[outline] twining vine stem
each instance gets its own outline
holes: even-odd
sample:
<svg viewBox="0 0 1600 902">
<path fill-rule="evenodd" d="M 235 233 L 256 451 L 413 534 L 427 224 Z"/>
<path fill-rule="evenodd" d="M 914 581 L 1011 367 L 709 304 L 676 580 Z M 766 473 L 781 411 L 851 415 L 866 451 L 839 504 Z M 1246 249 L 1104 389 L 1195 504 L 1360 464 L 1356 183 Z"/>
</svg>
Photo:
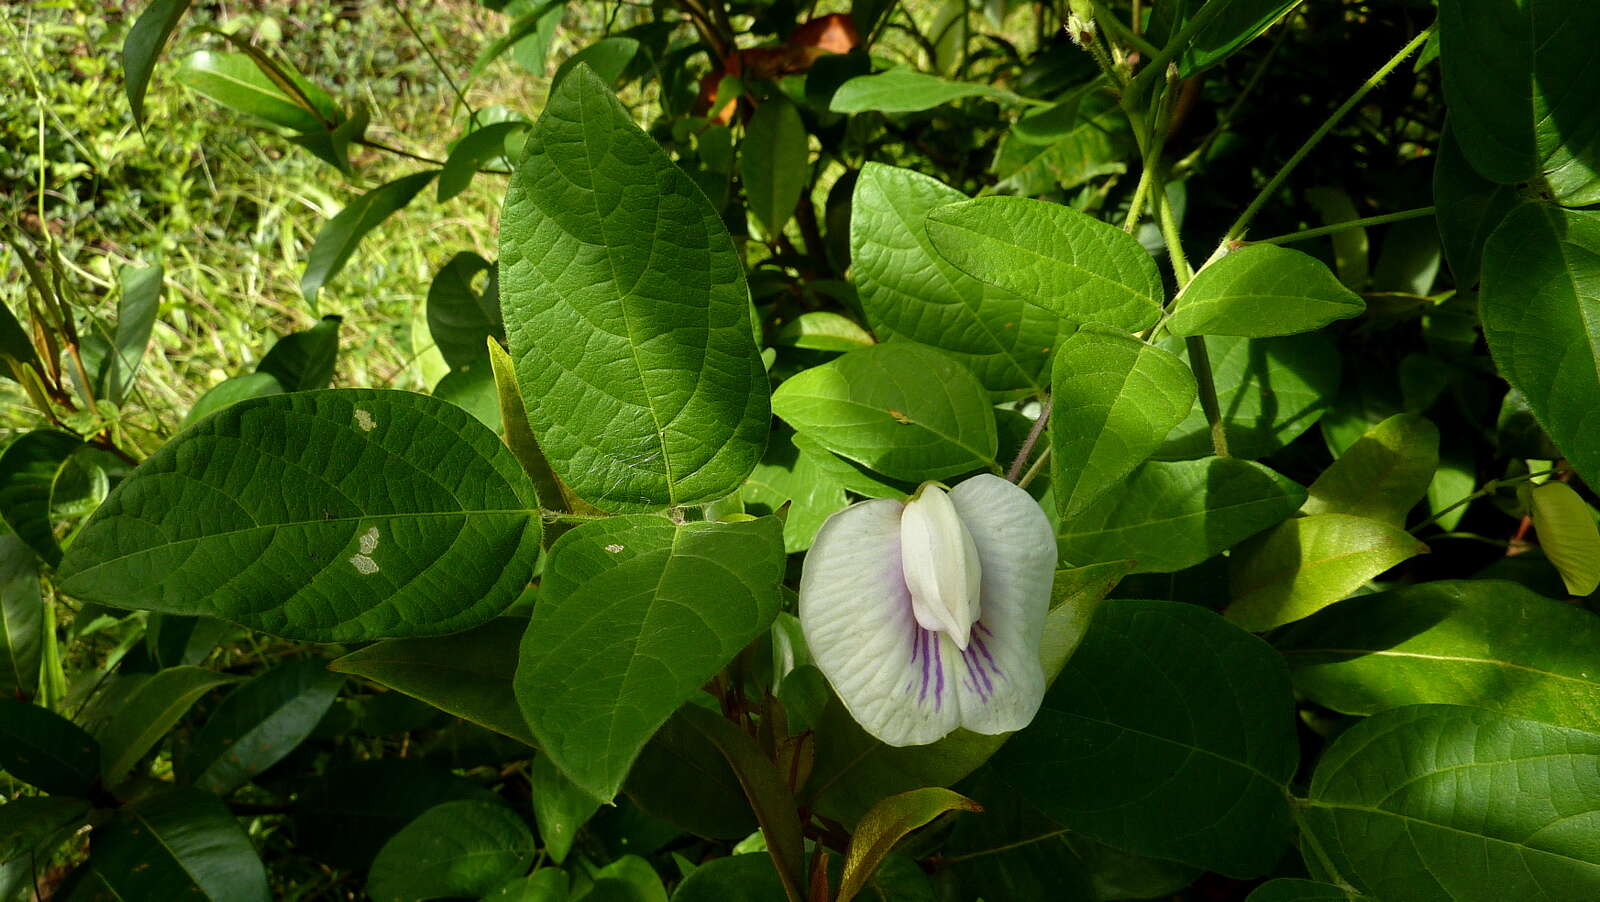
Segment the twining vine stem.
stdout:
<svg viewBox="0 0 1600 902">
<path fill-rule="evenodd" d="M 1267 244 L 1280 245 L 1298 242 L 1354 229 L 1391 223 L 1432 216 L 1437 212 L 1434 205 L 1408 210 L 1345 221 L 1268 238 L 1250 240 L 1249 244 Z"/>
</svg>

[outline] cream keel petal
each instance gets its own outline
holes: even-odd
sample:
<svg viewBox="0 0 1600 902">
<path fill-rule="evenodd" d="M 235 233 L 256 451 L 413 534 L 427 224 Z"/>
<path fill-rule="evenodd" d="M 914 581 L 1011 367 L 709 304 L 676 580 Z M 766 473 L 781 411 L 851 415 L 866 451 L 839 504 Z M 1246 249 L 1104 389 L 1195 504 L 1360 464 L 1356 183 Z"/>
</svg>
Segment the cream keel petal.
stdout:
<svg viewBox="0 0 1600 902">
<path fill-rule="evenodd" d="M 1018 730 L 1030 723 L 1040 706 L 1046 688 L 1040 658 L 1040 646 L 1057 558 L 1056 544 L 1049 521 L 1037 502 L 1024 490 L 997 476 L 983 474 L 966 480 L 950 492 L 951 500 L 977 547 L 982 566 L 981 616 L 973 628 L 972 641 L 956 665 L 956 692 L 961 712 L 960 725 L 975 732 L 993 734 Z"/>
<path fill-rule="evenodd" d="M 813 658 L 855 720 L 872 735 L 889 745 L 917 745 L 934 741 L 955 729 L 960 719 L 954 684 L 955 647 L 917 624 L 904 578 L 900 549 L 900 522 L 903 506 L 899 501 L 881 499 L 858 503 L 828 519 L 806 556 L 799 594 L 799 619 Z"/>
<path fill-rule="evenodd" d="M 926 484 L 905 507 L 901 516 L 901 548 L 904 577 L 912 599 L 914 616 L 924 629 L 942 631 L 954 639 L 958 648 L 964 650 L 968 645 L 972 622 L 977 619 L 981 579 L 981 566 L 974 543 L 945 491 L 936 485 Z"/>
</svg>

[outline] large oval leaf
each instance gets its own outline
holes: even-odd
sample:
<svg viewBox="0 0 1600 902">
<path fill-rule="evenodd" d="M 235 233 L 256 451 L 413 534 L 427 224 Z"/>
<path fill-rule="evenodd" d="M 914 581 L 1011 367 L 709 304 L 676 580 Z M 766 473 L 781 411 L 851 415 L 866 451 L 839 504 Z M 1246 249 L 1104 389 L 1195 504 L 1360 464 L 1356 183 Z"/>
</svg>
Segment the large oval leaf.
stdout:
<svg viewBox="0 0 1600 902">
<path fill-rule="evenodd" d="M 997 471 L 998 432 L 993 407 L 982 385 L 963 366 L 938 351 L 908 342 L 877 345 L 844 355 L 824 365 L 805 370 L 785 381 L 773 396 L 773 411 L 802 433 L 831 451 L 891 477 L 911 481 L 945 478 L 983 467 Z"/>
<path fill-rule="evenodd" d="M 45 708 L 0 695 L 0 768 L 17 779 L 53 794 L 85 796 L 99 778 L 101 751 L 99 744 L 80 727 L 58 714 Z"/>
<path fill-rule="evenodd" d="M 966 199 L 966 195 L 920 173 L 871 162 L 863 168 L 854 191 L 850 224 L 852 275 L 871 326 L 880 332 L 897 334 L 945 350 L 969 366 L 988 389 L 997 390 L 1042 386 L 1049 380 L 1044 371 L 1059 328 L 1054 315 L 1001 288 L 987 285 L 958 269 L 934 250 L 925 221 L 928 212 L 941 206 Z"/>
<path fill-rule="evenodd" d="M 1486 242 L 1506 214 L 1518 204 L 1519 189 L 1487 180 L 1470 167 L 1453 132 L 1446 130 L 1441 136 L 1435 162 L 1433 185 L 1436 221 L 1443 251 L 1458 288 L 1469 289 L 1478 283 L 1482 253 Z"/>
<path fill-rule="evenodd" d="M 247 834 L 232 813 L 216 797 L 190 788 L 175 788 L 119 809 L 114 820 L 96 828 L 91 838 L 89 882 L 98 889 L 103 887 L 114 899 L 133 900 L 186 898 L 225 902 L 266 902 L 270 897 L 266 871 Z"/>
<path fill-rule="evenodd" d="M 51 499 L 56 478 L 65 463 L 84 444 L 78 437 L 51 430 L 35 430 L 18 437 L 0 453 L 0 515 L 16 536 L 27 543 L 47 564 L 60 565 L 62 552 L 55 537 L 50 512 Z"/>
<path fill-rule="evenodd" d="M 1425 495 L 1438 467 L 1439 430 L 1428 420 L 1415 414 L 1398 414 L 1379 423 L 1352 445 L 1311 484 L 1303 511 L 1308 514 L 1342 513 L 1375 519 L 1397 527 L 1403 525 L 1407 514 Z"/>
<path fill-rule="evenodd" d="M 104 749 L 102 771 L 107 783 L 114 784 L 122 779 L 155 745 L 200 698 L 216 687 L 232 682 L 237 678 L 198 667 L 184 666 L 165 669 L 139 682 L 113 705 L 102 703 L 110 709 L 110 717 L 95 728 L 95 735 Z"/>
<path fill-rule="evenodd" d="M 22 699 L 31 698 L 38 686 L 43 640 L 44 609 L 37 566 L 33 552 L 16 536 L 0 534 L 0 694 Z"/>
<path fill-rule="evenodd" d="M 1083 640 L 1052 687 L 1034 724 L 1011 739 L 993 760 L 993 770 L 1061 825 L 1122 849 L 1179 861 L 1242 878 L 1264 873 L 1276 863 L 1289 838 L 1290 812 L 1286 788 L 1299 759 L 1287 668 L 1268 646 L 1201 607 L 1173 602 L 1112 600 L 1103 603 Z"/>
<path fill-rule="evenodd" d="M 328 672 L 322 660 L 312 659 L 290 662 L 263 673 L 231 692 L 216 708 L 187 746 L 187 754 L 181 759 L 182 773 L 189 775 L 196 786 L 223 797 L 285 757 L 310 735 L 332 704 L 344 680 Z"/>
<path fill-rule="evenodd" d="M 1431 703 L 1469 705 L 1600 734 L 1600 619 L 1582 609 L 1535 594 L 1519 584 L 1497 580 L 1438 581 L 1344 600 L 1289 628 L 1274 642 L 1287 659 L 1298 690 L 1317 703 L 1346 714 L 1365 715 L 1405 705 Z"/>
<path fill-rule="evenodd" d="M 1231 603 L 1226 611 L 1228 619 L 1251 631 L 1263 631 L 1300 619 L 1354 593 L 1370 579 L 1416 555 L 1426 552 L 1428 547 L 1397 526 L 1369 518 L 1338 513 L 1321 513 L 1290 519 L 1233 550 L 1229 564 Z"/>
<path fill-rule="evenodd" d="M 473 800 L 446 801 L 424 812 L 387 841 L 373 862 L 366 889 L 376 902 L 400 902 L 447 897 L 478 897 L 525 871 L 533 858 L 533 836 L 521 817 L 504 803 Z"/>
<path fill-rule="evenodd" d="M 1600 33 L 1600 7 L 1589 0 L 1505 0 L 1488 5 L 1470 0 L 1441 0 L 1439 7 L 1440 56 L 1452 128 L 1474 168 L 1497 183 L 1513 184 L 1542 177 L 1559 201 L 1577 207 L 1600 201 L 1600 123 L 1591 113 L 1600 102 L 1600 81 L 1592 70 L 1594 36 Z"/>
<path fill-rule="evenodd" d="M 133 472 L 83 526 L 60 569 L 63 592 L 117 606 L 213 616 L 284 636 L 318 642 L 451 633 L 486 621 L 507 607 L 529 581 L 541 534 L 532 487 L 516 460 L 495 436 L 464 411 L 446 402 L 407 392 L 351 389 L 288 394 L 239 402 L 184 431 Z"/>
<path fill-rule="evenodd" d="M 1600 736 L 1473 708 L 1439 705 L 1419 705 L 1383 712 L 1357 724 L 1339 737 L 1317 765 L 1303 818 L 1306 828 L 1336 874 L 1359 890 L 1385 900 L 1413 902 L 1573 902 L 1600 897 L 1600 847 L 1594 842 L 1600 817 Z"/>
<path fill-rule="evenodd" d="M 794 212 L 802 192 L 809 180 L 808 158 L 809 152 L 808 136 L 798 110 L 780 94 L 762 103 L 746 127 L 746 136 L 740 147 L 739 166 L 751 213 L 769 236 L 778 236 Z"/>
<path fill-rule="evenodd" d="M 1525 396 L 1540 424 L 1590 484 L 1600 484 L 1600 443 L 1594 440 L 1600 390 L 1600 213 L 1567 211 L 1530 203 L 1510 213 L 1491 237 L 1484 251 L 1480 313 L 1485 336 L 1500 373 Z"/>
<path fill-rule="evenodd" d="M 604 801 L 614 797 L 644 744 L 672 713 L 770 624 L 777 613 L 784 563 L 781 524 L 773 517 L 739 523 L 698 522 L 681 525 L 649 514 L 592 521 L 562 536 L 552 548 L 523 646 L 514 684 L 522 711 L 542 749 L 573 782 Z"/>
<path fill-rule="evenodd" d="M 1253 460 L 1272 454 L 1317 423 L 1330 406 L 1340 387 L 1342 362 L 1338 348 L 1324 335 L 1312 333 L 1261 340 L 1230 336 L 1210 336 L 1206 340 L 1219 406 L 1227 430 L 1230 452 L 1235 456 Z M 1208 422 L 1200 405 L 1193 406 L 1187 419 L 1175 427 L 1156 456 L 1165 459 L 1199 458 L 1212 453 Z M 1187 361 L 1187 350 L 1182 339 L 1169 339 L 1161 345 Z"/>
<path fill-rule="evenodd" d="M 1159 315 L 1164 296 L 1160 276 L 1153 259 L 1138 241 L 1118 228 L 1063 205 L 1021 197 L 987 197 L 943 207 L 928 213 L 927 230 L 935 250 L 954 266 L 985 283 L 1014 292 L 1031 303 L 1072 321 L 1100 324 L 1130 333 L 1150 326 Z"/>
<path fill-rule="evenodd" d="M 1176 336 L 1221 335 L 1268 337 L 1314 331 L 1334 321 L 1360 315 L 1366 307 L 1361 297 L 1343 286 L 1323 262 L 1303 253 L 1266 244 L 1247 246 L 1220 258 L 1200 270 L 1175 301 L 1175 310 L 1167 327 Z"/>
<path fill-rule="evenodd" d="M 1116 490 L 1110 491 L 1061 526 L 1057 537 L 1062 561 L 1083 564 L 1130 559 L 1137 563 L 1133 572 L 1173 572 L 1191 567 L 1288 517 L 1305 501 L 1304 489 L 1265 466 L 1237 459 L 1216 457 L 1192 461 L 1148 461 L 1134 471 Z"/>
<path fill-rule="evenodd" d="M 603 81 L 581 65 L 557 89 L 531 132 L 505 201 L 500 242 L 501 285 L 505 322 L 530 423 L 555 470 L 576 493 L 605 508 L 636 510 L 711 501 L 735 491 L 760 458 L 770 426 L 768 381 L 751 333 L 748 294 L 740 259 L 717 212 L 699 189 L 634 122 Z"/>
<path fill-rule="evenodd" d="M 1130 473 L 1159 447 L 1170 431 L 1188 416 L 1197 394 L 1196 384 L 1187 365 L 1173 354 L 1124 333 L 1086 326 L 1064 340 L 1056 355 L 1053 373 L 1053 411 L 1050 423 L 1052 488 L 1062 517 L 1072 517 Z"/>
</svg>

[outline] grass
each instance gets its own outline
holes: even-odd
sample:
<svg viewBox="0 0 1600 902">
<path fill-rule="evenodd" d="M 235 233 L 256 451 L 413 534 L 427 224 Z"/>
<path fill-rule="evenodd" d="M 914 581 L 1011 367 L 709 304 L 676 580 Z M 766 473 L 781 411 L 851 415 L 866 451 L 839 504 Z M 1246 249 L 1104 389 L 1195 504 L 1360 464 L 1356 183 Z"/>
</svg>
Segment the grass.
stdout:
<svg viewBox="0 0 1600 902">
<path fill-rule="evenodd" d="M 220 41 L 192 30 L 201 24 L 245 34 L 322 85 L 347 109 L 359 100 L 374 112 L 370 138 L 439 160 L 466 119 L 453 90 L 411 34 L 393 2 L 340 6 L 306 0 L 268 4 L 197 4 L 156 69 L 146 101 L 147 130 L 137 130 L 123 92 L 119 48 L 142 2 L 110 5 L 92 0 L 3 0 L 0 11 L 0 214 L 30 236 L 35 247 L 4 248 L 0 300 L 21 313 L 29 290 L 14 257 L 53 243 L 82 305 L 108 321 L 116 306 L 116 269 L 124 263 L 163 263 L 166 289 L 159 321 L 140 379 L 141 410 L 127 412 L 157 436 L 172 431 L 198 394 L 225 377 L 250 370 L 277 336 L 315 323 L 297 284 L 317 229 L 359 192 L 427 165 L 366 147 L 352 154 L 356 175 L 350 180 L 272 132 L 256 128 L 177 83 L 175 73 L 182 56 Z M 442 205 L 428 191 L 370 235 L 321 298 L 319 312 L 343 315 L 343 351 L 334 384 L 427 388 L 418 353 L 427 346 L 425 329 L 413 340 L 412 327 L 434 273 L 456 252 L 470 249 L 493 259 L 503 176 L 480 175 L 469 191 Z M 505 28 L 506 18 L 465 0 L 411 1 L 405 11 L 451 77 L 460 82 L 485 39 Z M 545 83 L 503 61 L 467 90 L 474 107 L 502 104 L 533 117 Z M 11 381 L 0 382 L 0 435 L 41 425 Z"/>
</svg>

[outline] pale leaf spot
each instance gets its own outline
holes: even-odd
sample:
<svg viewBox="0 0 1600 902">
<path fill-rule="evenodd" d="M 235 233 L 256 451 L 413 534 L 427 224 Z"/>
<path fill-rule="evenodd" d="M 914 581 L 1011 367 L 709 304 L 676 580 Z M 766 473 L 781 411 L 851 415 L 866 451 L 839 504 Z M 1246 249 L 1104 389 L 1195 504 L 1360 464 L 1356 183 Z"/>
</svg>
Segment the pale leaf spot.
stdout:
<svg viewBox="0 0 1600 902">
<path fill-rule="evenodd" d="M 625 546 L 618 544 L 609 544 L 605 546 L 605 550 L 613 554 L 620 553 L 625 550 Z"/>
<path fill-rule="evenodd" d="M 358 572 L 363 575 L 369 575 L 379 571 L 379 566 L 372 558 L 364 554 L 357 554 L 348 559 Z"/>
<path fill-rule="evenodd" d="M 363 409 L 357 408 L 354 412 L 354 418 L 357 426 L 364 432 L 369 432 L 376 426 L 376 422 L 369 412 Z"/>
<path fill-rule="evenodd" d="M 378 527 L 371 527 L 358 537 L 359 552 L 348 559 L 358 572 L 363 575 L 369 575 L 379 571 L 379 566 L 370 555 L 375 551 L 379 543 L 380 535 Z"/>
</svg>

